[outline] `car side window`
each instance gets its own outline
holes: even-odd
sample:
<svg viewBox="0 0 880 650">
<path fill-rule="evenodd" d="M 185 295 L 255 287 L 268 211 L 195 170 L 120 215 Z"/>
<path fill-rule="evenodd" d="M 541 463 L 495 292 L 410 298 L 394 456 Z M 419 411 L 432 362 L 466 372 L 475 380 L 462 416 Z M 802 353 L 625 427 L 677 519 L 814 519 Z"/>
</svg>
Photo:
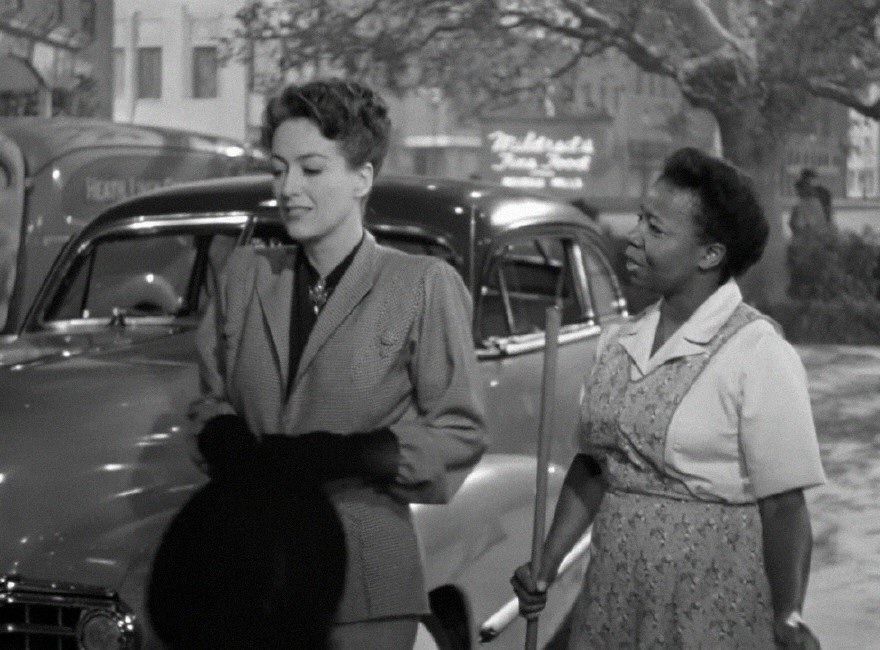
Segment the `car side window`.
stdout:
<svg viewBox="0 0 880 650">
<path fill-rule="evenodd" d="M 598 251 L 587 245 L 580 245 L 579 252 L 583 261 L 590 294 L 591 306 L 596 316 L 600 321 L 604 318 L 619 315 L 619 298 L 612 275 L 613 271 L 603 255 Z"/>
<path fill-rule="evenodd" d="M 292 245 L 293 242 L 282 224 L 272 221 L 268 221 L 258 220 L 248 242 L 252 246 L 256 248 L 264 248 L 288 245 Z"/>
<path fill-rule="evenodd" d="M 180 233 L 133 235 L 126 233 L 98 239 L 74 262 L 43 316 L 43 321 L 101 318 L 109 319 L 121 313 L 127 316 L 183 316 L 191 311 L 191 297 L 210 280 L 211 266 L 222 266 L 236 239 L 235 233 L 214 234 Z"/>
<path fill-rule="evenodd" d="M 449 248 L 429 239 L 418 237 L 406 237 L 388 233 L 374 232 L 377 242 L 383 245 L 408 253 L 426 255 L 442 259 L 455 268 L 459 268 L 459 263 L 453 251 Z"/>
<path fill-rule="evenodd" d="M 478 331 L 480 340 L 544 332 L 546 308 L 555 304 L 561 308 L 561 322 L 562 326 L 584 322 L 588 319 L 585 308 L 578 296 L 573 256 L 576 243 L 573 239 L 554 236 L 534 236 L 506 243 L 494 251 L 485 276 L 481 284 L 478 306 Z"/>
<path fill-rule="evenodd" d="M 428 237 L 409 233 L 399 232 L 389 228 L 377 228 L 371 230 L 378 243 L 407 253 L 427 255 L 442 259 L 460 271 L 460 259 L 448 245 Z M 259 247 L 268 247 L 282 245 L 288 245 L 293 243 L 283 226 L 273 222 L 258 222 L 251 237 L 250 244 Z"/>
</svg>

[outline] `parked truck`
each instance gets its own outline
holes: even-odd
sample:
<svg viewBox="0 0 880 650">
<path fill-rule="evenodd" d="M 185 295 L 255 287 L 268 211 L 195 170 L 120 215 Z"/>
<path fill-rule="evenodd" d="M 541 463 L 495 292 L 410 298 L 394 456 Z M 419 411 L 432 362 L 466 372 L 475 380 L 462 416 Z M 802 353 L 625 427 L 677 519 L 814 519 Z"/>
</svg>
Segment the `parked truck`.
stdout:
<svg viewBox="0 0 880 650">
<path fill-rule="evenodd" d="M 0 117 L 0 342 L 14 337 L 51 264 L 65 243 L 101 212 L 114 203 L 149 190 L 179 182 L 234 175 L 268 169 L 267 159 L 261 152 L 238 141 L 177 130 L 115 123 L 98 119 Z"/>
</svg>

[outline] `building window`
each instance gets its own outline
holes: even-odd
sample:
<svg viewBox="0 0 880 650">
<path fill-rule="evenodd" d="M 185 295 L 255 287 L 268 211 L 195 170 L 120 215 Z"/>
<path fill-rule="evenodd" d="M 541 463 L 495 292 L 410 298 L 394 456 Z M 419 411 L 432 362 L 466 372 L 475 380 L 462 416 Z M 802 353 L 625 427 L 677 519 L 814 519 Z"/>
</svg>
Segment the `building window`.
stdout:
<svg viewBox="0 0 880 650">
<path fill-rule="evenodd" d="M 137 55 L 137 96 L 139 99 L 150 98 L 161 98 L 162 69 L 161 48 L 155 47 L 138 48 Z"/>
<path fill-rule="evenodd" d="M 217 98 L 217 49 L 213 47 L 197 47 L 193 49 L 192 74 L 192 97 L 197 98 Z"/>
<path fill-rule="evenodd" d="M 126 60 L 124 48 L 113 48 L 112 54 L 113 68 L 113 86 L 114 96 L 119 97 L 124 94 L 125 86 L 125 68 Z"/>
<path fill-rule="evenodd" d="M 582 87 L 583 91 L 584 102 L 587 106 L 592 107 L 594 106 L 593 94 L 592 85 L 590 82 L 585 82 Z"/>
</svg>

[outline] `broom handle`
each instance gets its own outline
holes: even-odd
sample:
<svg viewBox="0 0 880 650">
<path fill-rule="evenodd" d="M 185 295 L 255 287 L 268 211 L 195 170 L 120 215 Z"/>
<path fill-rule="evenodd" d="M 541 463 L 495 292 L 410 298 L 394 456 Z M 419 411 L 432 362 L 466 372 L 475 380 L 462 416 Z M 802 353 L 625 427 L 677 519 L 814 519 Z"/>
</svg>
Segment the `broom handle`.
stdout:
<svg viewBox="0 0 880 650">
<path fill-rule="evenodd" d="M 536 494 L 531 555 L 531 566 L 535 576 L 539 575 L 545 531 L 548 483 L 548 469 L 553 426 L 553 421 L 555 402 L 555 384 L 559 333 L 561 314 L 558 306 L 547 307 L 545 318 L 546 341 L 543 368 L 540 413 L 540 425 L 538 433 L 538 448 L 536 478 Z M 538 618 L 527 621 L 525 650 L 537 650 L 538 628 Z"/>
</svg>

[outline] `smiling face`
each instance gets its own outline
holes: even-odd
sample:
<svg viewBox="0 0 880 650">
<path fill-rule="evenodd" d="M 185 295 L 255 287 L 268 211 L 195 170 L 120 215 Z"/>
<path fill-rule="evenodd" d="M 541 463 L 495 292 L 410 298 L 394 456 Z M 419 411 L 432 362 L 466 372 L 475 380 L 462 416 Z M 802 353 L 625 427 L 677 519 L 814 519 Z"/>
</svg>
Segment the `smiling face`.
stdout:
<svg viewBox="0 0 880 650">
<path fill-rule="evenodd" d="M 640 211 L 638 223 L 629 236 L 629 242 L 625 253 L 627 270 L 633 283 L 655 291 L 665 296 L 687 291 L 699 277 L 703 279 L 707 273 L 717 273 L 719 264 L 724 254 L 724 247 L 719 244 L 706 244 L 694 219 L 694 210 L 699 208 L 699 199 L 693 191 L 675 187 L 661 179 L 655 183 L 649 191 Z"/>
<path fill-rule="evenodd" d="M 272 136 L 271 159 L 274 179 L 273 186 L 280 213 L 290 237 L 306 246 L 339 247 L 344 248 L 347 242 L 360 240 L 362 228 L 363 201 L 371 189 L 373 177 L 372 165 L 368 162 L 356 169 L 351 168 L 336 142 L 323 136 L 315 124 L 304 117 L 284 120 L 277 128 Z"/>
</svg>

